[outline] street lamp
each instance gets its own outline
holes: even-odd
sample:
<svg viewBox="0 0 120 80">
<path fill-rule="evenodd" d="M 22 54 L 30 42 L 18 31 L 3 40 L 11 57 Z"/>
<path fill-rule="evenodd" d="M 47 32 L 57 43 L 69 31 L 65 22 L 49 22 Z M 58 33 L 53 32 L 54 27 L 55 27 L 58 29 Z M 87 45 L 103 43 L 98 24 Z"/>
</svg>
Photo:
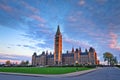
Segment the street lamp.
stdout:
<svg viewBox="0 0 120 80">
<path fill-rule="evenodd" d="M 75 62 L 76 66 L 76 71 L 78 71 L 78 66 L 77 68 L 78 64 L 78 61 Z"/>
</svg>

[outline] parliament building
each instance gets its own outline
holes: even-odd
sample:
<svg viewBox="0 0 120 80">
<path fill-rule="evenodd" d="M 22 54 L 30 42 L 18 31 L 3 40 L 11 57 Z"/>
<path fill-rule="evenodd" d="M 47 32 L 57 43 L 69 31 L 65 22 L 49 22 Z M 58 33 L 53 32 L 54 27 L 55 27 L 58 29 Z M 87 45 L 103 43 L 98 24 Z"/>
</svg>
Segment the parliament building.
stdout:
<svg viewBox="0 0 120 80">
<path fill-rule="evenodd" d="M 71 51 L 67 51 L 66 53 L 62 53 L 62 35 L 60 31 L 59 24 L 57 30 L 57 31 L 55 35 L 54 44 L 54 53 L 52 54 L 53 53 L 43 52 L 41 53 L 43 54 L 37 55 L 36 51 L 32 56 L 32 65 L 35 66 L 54 66 L 69 65 L 75 65 L 76 63 L 82 65 L 97 65 L 99 64 L 99 60 L 97 58 L 97 54 L 94 48 L 92 47 L 90 47 L 88 51 L 87 48 L 83 53 L 81 49 L 82 48 L 75 48 L 77 49 L 72 48 Z"/>
</svg>

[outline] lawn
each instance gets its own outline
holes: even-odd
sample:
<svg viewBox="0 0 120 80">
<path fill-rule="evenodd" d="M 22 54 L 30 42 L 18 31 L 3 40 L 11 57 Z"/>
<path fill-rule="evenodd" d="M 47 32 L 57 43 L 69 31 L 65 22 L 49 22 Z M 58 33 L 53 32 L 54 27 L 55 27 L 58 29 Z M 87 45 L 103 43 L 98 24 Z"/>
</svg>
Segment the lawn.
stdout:
<svg viewBox="0 0 120 80">
<path fill-rule="evenodd" d="M 44 68 L 36 67 L 0 67 L 0 72 L 8 72 L 19 73 L 23 73 L 36 74 L 63 74 L 67 73 L 76 72 L 76 67 L 42 67 Z M 93 68 L 89 68 L 82 67 L 78 68 L 77 72 L 78 71 L 80 71 L 92 69 Z"/>
</svg>

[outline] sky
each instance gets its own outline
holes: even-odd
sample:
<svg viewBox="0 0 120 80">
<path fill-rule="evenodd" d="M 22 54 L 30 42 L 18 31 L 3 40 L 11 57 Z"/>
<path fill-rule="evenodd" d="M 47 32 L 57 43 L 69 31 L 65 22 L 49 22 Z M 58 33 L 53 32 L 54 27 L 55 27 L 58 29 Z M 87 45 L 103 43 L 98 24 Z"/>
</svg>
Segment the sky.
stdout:
<svg viewBox="0 0 120 80">
<path fill-rule="evenodd" d="M 103 53 L 107 52 L 111 52 L 120 62 L 120 0 L 0 0 L 0 63 L 2 63 L 6 61 L 6 60 L 10 60 L 13 62 L 19 62 L 22 60 L 27 60 L 31 61 L 31 57 L 35 51 L 37 54 L 41 54 L 42 51 L 54 52 L 54 38 L 57 28 L 58 24 L 60 26 L 61 34 L 62 32 L 63 44 L 63 52 L 64 54 L 67 50 L 70 51 L 72 47 L 77 48 L 81 47 L 82 48 L 82 52 L 84 52 L 86 48 L 89 49 L 89 47 L 94 47 L 97 53 L 98 57 L 98 58 L 102 63 L 103 61 Z"/>
</svg>

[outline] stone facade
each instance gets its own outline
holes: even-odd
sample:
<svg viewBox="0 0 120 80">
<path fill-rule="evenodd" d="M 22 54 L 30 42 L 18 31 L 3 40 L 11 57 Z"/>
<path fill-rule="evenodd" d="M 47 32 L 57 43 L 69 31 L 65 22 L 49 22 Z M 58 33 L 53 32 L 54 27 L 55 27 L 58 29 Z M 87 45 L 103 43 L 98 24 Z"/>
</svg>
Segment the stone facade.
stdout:
<svg viewBox="0 0 120 80">
<path fill-rule="evenodd" d="M 59 65 L 57 66 L 64 65 L 75 65 L 77 63 L 83 65 L 89 65 L 87 64 L 91 65 L 95 65 L 99 64 L 99 62 L 97 58 L 97 54 L 94 48 L 90 47 L 89 52 L 86 48 L 85 52 L 83 52 L 82 53 L 81 48 L 77 48 L 75 51 L 73 47 L 72 50 L 68 52 L 68 50 L 66 53 L 62 53 L 62 34 L 61 34 L 59 26 L 58 27 L 55 37 L 54 52 L 54 54 L 50 53 L 49 55 L 47 51 L 46 53 L 44 52 L 43 51 L 41 55 L 37 55 L 37 53 L 34 53 L 32 56 L 32 65 L 37 66 L 44 66 L 49 65 L 47 66 L 52 66 Z"/>
</svg>

